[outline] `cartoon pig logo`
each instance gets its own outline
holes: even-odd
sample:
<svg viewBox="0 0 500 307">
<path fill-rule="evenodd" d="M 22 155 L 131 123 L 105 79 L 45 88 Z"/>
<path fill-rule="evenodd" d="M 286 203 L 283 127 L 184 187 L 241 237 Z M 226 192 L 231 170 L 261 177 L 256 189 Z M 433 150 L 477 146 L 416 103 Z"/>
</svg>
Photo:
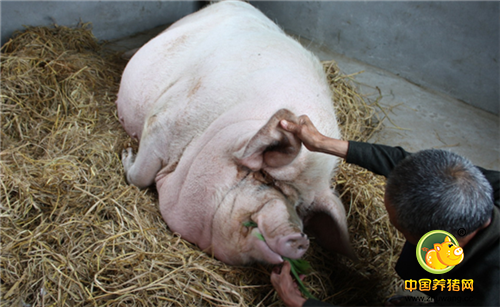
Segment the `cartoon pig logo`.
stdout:
<svg viewBox="0 0 500 307">
<path fill-rule="evenodd" d="M 441 270 L 446 268 L 449 266 L 454 266 L 458 264 L 463 260 L 464 256 L 463 249 L 452 242 L 449 236 L 447 236 L 443 243 L 434 243 L 434 249 L 429 250 L 426 254 L 425 259 L 427 265 L 432 268 L 437 270 Z"/>
<path fill-rule="evenodd" d="M 448 272 L 464 260 L 464 250 L 459 245 L 457 240 L 448 232 L 440 230 L 434 230 L 436 231 L 431 231 L 421 237 L 417 245 L 416 252 L 417 259 L 423 269 L 434 274 L 442 274 Z"/>
</svg>

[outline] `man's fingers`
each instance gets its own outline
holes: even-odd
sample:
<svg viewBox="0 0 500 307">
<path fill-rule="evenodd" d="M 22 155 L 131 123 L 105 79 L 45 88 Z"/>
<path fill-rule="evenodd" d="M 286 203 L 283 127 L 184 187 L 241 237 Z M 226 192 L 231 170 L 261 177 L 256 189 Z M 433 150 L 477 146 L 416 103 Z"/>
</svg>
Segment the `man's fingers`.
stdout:
<svg viewBox="0 0 500 307">
<path fill-rule="evenodd" d="M 295 133 L 297 132 L 297 125 L 294 123 L 289 121 L 283 120 L 281 120 L 280 123 L 282 128 L 290 132 Z"/>
<path fill-rule="evenodd" d="M 281 272 L 286 274 L 290 274 L 291 266 L 289 262 L 288 261 L 284 261 L 281 271 Z"/>
<path fill-rule="evenodd" d="M 276 287 L 279 283 L 279 272 L 275 272 L 277 271 L 273 269 L 271 274 L 271 278 L 270 279 L 272 284 Z"/>
<path fill-rule="evenodd" d="M 281 266 L 277 266 L 273 268 L 272 272 L 276 274 L 280 274 L 281 272 Z"/>
<path fill-rule="evenodd" d="M 311 123 L 311 122 L 310 118 L 306 115 L 301 115 L 300 117 L 299 115 L 298 121 L 299 125 L 307 125 Z"/>
</svg>

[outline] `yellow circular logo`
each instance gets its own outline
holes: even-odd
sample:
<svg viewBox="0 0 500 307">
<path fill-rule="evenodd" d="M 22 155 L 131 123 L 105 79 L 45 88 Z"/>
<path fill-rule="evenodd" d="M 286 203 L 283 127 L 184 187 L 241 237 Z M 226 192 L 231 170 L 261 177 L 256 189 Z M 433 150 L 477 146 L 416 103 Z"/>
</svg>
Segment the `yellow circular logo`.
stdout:
<svg viewBox="0 0 500 307">
<path fill-rule="evenodd" d="M 427 271 L 434 274 L 442 274 L 450 271 L 463 260 L 464 256 L 463 250 L 459 245 L 457 240 L 448 232 L 440 230 L 435 230 L 427 233 L 421 237 L 417 245 L 416 252 L 417 259 L 421 266 Z"/>
</svg>

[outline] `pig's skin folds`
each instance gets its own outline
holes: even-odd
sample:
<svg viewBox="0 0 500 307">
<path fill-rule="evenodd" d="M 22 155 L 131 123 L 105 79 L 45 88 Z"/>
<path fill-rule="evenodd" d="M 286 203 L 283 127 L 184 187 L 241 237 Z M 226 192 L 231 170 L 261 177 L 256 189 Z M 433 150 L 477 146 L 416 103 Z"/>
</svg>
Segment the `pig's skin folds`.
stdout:
<svg viewBox="0 0 500 307">
<path fill-rule="evenodd" d="M 249 4 L 237 1 L 222 1 L 183 18 L 138 50 L 129 62 L 123 74 L 117 101 L 119 118 L 127 133 L 141 142 L 137 155 L 126 149 L 122 155 L 127 181 L 141 188 L 156 183 L 161 214 L 171 230 L 228 264 L 245 264 L 253 262 L 280 263 L 283 257 L 301 258 L 310 244 L 303 228 L 309 225 L 315 236 L 328 247 L 351 256 L 344 209 L 339 199 L 330 189 L 330 181 L 338 161 L 337 157 L 309 152 L 294 135 L 281 129 L 278 122 L 282 119 L 294 121 L 300 114 L 307 114 L 324 135 L 340 138 L 330 91 L 321 65 L 317 58 L 298 43 L 285 35 L 281 29 Z M 325 232 L 316 218 L 318 211 L 329 217 Z M 258 224 L 253 230 L 242 225 L 252 220 Z M 263 236 L 264 241 L 251 234 L 256 230 Z"/>
</svg>

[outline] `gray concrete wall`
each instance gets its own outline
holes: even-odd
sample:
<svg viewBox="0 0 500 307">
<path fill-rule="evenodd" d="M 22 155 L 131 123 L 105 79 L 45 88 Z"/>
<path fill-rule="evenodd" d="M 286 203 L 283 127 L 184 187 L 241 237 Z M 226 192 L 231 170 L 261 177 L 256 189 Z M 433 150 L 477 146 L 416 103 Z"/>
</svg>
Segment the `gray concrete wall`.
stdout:
<svg viewBox="0 0 500 307">
<path fill-rule="evenodd" d="M 45 26 L 55 24 L 69 26 L 75 26 L 80 22 L 92 22 L 93 32 L 96 37 L 103 40 L 111 40 L 127 36 L 162 25 L 172 23 L 186 15 L 198 10 L 199 3 L 195 1 L 9 1 L 1 0 L 0 4 L 1 12 L 1 39 L 2 45 L 7 41 L 15 30 L 23 29 L 23 25 L 36 26 Z"/>
<path fill-rule="evenodd" d="M 444 1 L 440 2 L 316 1 L 250 1 L 289 32 L 323 44 L 332 51 L 390 71 L 415 83 L 450 95 L 482 109 L 498 114 L 500 108 L 499 84 L 500 2 L 476 2 Z M 95 36 L 101 39 L 110 40 L 126 36 L 161 25 L 170 23 L 198 9 L 199 3 L 195 1 L 4 1 L 0 1 L 2 45 L 15 29 L 22 29 L 22 25 L 49 25 L 55 23 L 62 25 L 75 26 L 79 21 L 92 22 Z"/>
<path fill-rule="evenodd" d="M 499 90 L 500 2 L 491 2 L 431 1 L 427 2 L 403 1 L 388 2 L 370 1 L 298 1 L 294 2 L 250 1 L 258 8 L 290 33 L 298 35 L 322 44 L 330 50 L 392 72 L 414 83 L 446 94 L 498 115 L 500 102 Z"/>
</svg>

